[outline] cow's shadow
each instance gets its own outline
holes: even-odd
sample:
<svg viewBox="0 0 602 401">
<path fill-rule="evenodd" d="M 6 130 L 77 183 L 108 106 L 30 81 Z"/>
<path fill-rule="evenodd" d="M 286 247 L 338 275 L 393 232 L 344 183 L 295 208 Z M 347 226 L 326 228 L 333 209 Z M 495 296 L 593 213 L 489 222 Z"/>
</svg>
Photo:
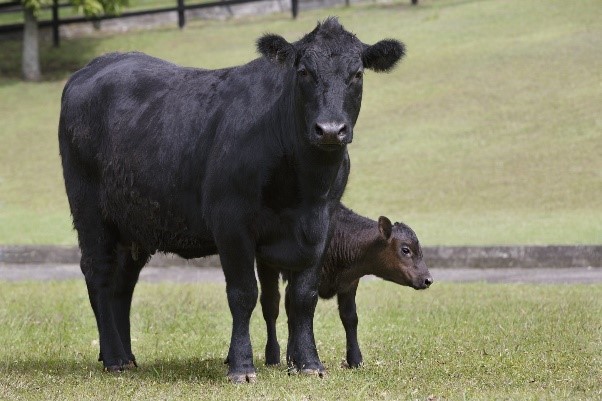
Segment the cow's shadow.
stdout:
<svg viewBox="0 0 602 401">
<path fill-rule="evenodd" d="M 142 361 L 139 367 L 125 373 L 129 375 L 138 377 L 142 379 L 149 379 L 155 381 L 171 382 L 182 381 L 207 381 L 211 382 L 226 381 L 227 367 L 224 363 L 224 359 L 215 358 L 203 359 L 193 358 L 189 359 L 163 360 L 155 360 L 146 362 Z"/>
<path fill-rule="evenodd" d="M 188 359 L 164 360 L 159 359 L 140 363 L 139 367 L 119 373 L 104 372 L 101 363 L 90 360 L 56 359 L 42 359 L 15 361 L 6 364 L 5 370 L 25 376 L 42 374 L 46 377 L 70 377 L 86 379 L 93 377 L 99 378 L 104 377 L 108 378 L 117 377 L 134 380 L 139 379 L 165 383 L 180 382 L 201 382 L 214 383 L 227 382 L 227 366 L 224 362 L 224 358 L 211 358 L 205 359 L 192 358 Z M 286 370 L 282 366 L 272 367 L 266 367 L 263 360 L 254 360 L 255 365 L 260 372 L 266 372 L 273 369 Z"/>
</svg>

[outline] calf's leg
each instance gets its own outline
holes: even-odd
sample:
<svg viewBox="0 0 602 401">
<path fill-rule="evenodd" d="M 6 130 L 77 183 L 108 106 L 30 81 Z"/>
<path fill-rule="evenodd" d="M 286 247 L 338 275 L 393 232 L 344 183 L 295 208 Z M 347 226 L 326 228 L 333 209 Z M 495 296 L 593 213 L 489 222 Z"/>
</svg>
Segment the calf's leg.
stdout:
<svg viewBox="0 0 602 401">
<path fill-rule="evenodd" d="M 344 293 L 337 294 L 337 298 L 340 318 L 346 333 L 346 360 L 349 368 L 355 368 L 361 366 L 363 359 L 358 342 L 357 335 L 358 318 L 356 310 L 356 302 L 355 302 L 357 287 L 360 281 L 356 281 L 351 289 Z"/>
<path fill-rule="evenodd" d="M 265 357 L 266 365 L 276 365 L 280 364 L 280 348 L 277 338 L 276 323 L 279 313 L 280 296 L 279 289 L 279 271 L 263 266 L 258 262 L 257 269 L 258 277 L 260 282 L 261 288 L 260 302 L 264 319 L 266 323 L 267 333 L 267 340 L 265 350 Z"/>
</svg>

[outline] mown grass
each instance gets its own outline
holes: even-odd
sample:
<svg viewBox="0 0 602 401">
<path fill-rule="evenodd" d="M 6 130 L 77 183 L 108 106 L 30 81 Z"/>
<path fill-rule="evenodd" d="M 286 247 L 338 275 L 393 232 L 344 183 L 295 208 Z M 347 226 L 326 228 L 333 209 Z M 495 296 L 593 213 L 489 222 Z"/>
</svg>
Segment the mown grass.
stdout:
<svg viewBox="0 0 602 401">
<path fill-rule="evenodd" d="M 140 364 L 138 370 L 117 375 L 103 373 L 98 362 L 96 328 L 83 281 L 38 283 L 0 283 L 0 399 L 21 400 L 169 399 L 264 400 L 424 400 L 430 396 L 440 400 L 508 400 L 593 400 L 602 398 L 602 322 L 598 313 L 602 308 L 602 285 L 529 285 L 439 284 L 422 293 L 379 281 L 362 282 L 358 296 L 360 324 L 359 335 L 366 365 L 358 370 L 347 370 L 340 366 L 345 350 L 344 334 L 334 301 L 320 302 L 316 314 L 315 329 L 320 355 L 328 370 L 327 378 L 288 376 L 283 368 L 263 367 L 264 328 L 259 309 L 254 312 L 251 327 L 258 377 L 257 384 L 237 386 L 226 383 L 224 360 L 229 344 L 230 320 L 223 284 L 139 284 L 133 306 L 133 334 L 135 351 Z M 287 340 L 284 316 L 277 325 L 283 349 Z"/>
<path fill-rule="evenodd" d="M 602 6 L 598 0 L 566 1 L 423 0 L 418 7 L 411 7 L 407 1 L 303 12 L 295 22 L 285 14 L 226 21 L 191 22 L 185 30 L 168 29 L 65 40 L 59 50 L 44 41 L 42 55 L 46 81 L 34 85 L 18 80 L 20 41 L 4 41 L 0 49 L 0 113 L 2 120 L 0 160 L 0 243 L 75 243 L 63 188 L 56 135 L 61 90 L 68 75 L 95 56 L 110 51 L 140 50 L 180 64 L 213 68 L 242 63 L 256 56 L 253 40 L 266 31 L 277 32 L 292 41 L 313 28 L 316 20 L 338 14 L 342 23 L 369 44 L 387 36 L 402 39 L 408 47 L 407 57 L 392 74 L 366 74 L 363 106 L 350 149 L 353 168 L 344 201 L 357 212 L 373 217 L 384 214 L 412 225 L 425 245 L 591 243 L 602 243 L 602 115 L 599 110 L 602 103 L 602 24 Z"/>
</svg>

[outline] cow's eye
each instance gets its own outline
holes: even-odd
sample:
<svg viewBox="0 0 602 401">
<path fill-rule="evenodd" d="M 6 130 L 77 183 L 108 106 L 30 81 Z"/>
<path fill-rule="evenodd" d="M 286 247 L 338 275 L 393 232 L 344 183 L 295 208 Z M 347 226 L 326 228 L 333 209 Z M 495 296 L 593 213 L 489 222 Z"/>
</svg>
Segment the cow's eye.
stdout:
<svg viewBox="0 0 602 401">
<path fill-rule="evenodd" d="M 411 255 L 411 251 L 408 246 L 403 246 L 401 249 L 402 253 L 406 256 L 410 256 Z"/>
<path fill-rule="evenodd" d="M 301 77 L 306 77 L 308 76 L 308 72 L 306 68 L 302 67 L 300 67 L 297 71 L 298 75 Z"/>
<path fill-rule="evenodd" d="M 357 80 L 361 80 L 363 77 L 363 71 L 357 71 L 354 77 Z"/>
</svg>

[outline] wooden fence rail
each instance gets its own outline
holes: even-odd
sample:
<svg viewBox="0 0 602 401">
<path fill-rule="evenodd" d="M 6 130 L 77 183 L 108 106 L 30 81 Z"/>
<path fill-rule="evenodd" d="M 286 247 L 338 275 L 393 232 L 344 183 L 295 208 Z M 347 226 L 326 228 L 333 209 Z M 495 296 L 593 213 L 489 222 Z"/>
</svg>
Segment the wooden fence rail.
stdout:
<svg viewBox="0 0 602 401">
<path fill-rule="evenodd" d="M 134 17 L 138 16 L 162 13 L 177 12 L 178 18 L 178 27 L 183 28 L 186 23 L 186 10 L 201 9 L 215 7 L 227 7 L 240 4 L 264 1 L 265 0 L 224 0 L 192 4 L 185 4 L 185 0 L 176 0 L 176 6 L 132 11 L 128 11 L 115 15 L 106 15 L 95 17 L 72 17 L 61 19 L 59 15 L 59 8 L 72 7 L 71 4 L 63 3 L 59 3 L 59 0 L 53 0 L 53 4 L 44 8 L 52 10 L 52 19 L 48 20 L 42 20 L 37 23 L 39 27 L 52 27 L 53 44 L 57 48 L 60 44 L 60 38 L 59 29 L 61 25 L 86 22 L 92 22 L 110 19 Z M 0 14 L 9 13 L 23 13 L 22 5 L 20 1 L 12 1 L 10 2 L 0 3 Z M 0 33 L 18 32 L 23 30 L 23 23 L 11 24 L 0 25 Z M 296 18 L 298 13 L 298 0 L 292 0 L 292 6 L 291 8 L 292 18 Z"/>
</svg>

